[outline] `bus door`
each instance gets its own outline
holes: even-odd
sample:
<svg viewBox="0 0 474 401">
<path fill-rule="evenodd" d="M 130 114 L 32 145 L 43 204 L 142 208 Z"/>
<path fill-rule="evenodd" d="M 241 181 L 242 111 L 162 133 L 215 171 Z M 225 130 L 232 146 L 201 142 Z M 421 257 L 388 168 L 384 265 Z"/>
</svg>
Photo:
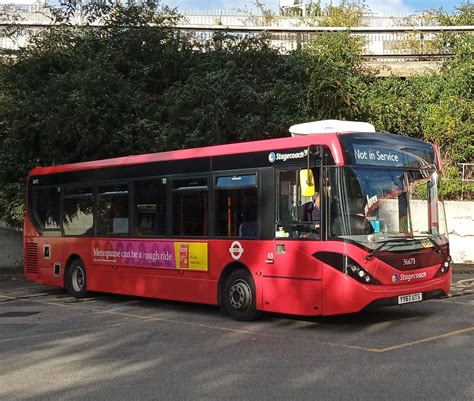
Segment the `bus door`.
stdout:
<svg viewBox="0 0 474 401">
<path fill-rule="evenodd" d="M 263 276 L 264 280 L 264 290 L 263 301 L 265 310 L 306 315 L 312 315 L 319 314 L 321 309 L 321 269 L 320 262 L 312 255 L 321 248 L 322 218 L 322 206 L 320 190 L 321 171 L 319 167 L 306 168 L 296 167 L 289 167 L 284 169 L 276 170 L 277 192 L 275 197 L 277 206 L 274 227 L 274 248 L 272 252 L 275 263 L 269 264 Z"/>
</svg>

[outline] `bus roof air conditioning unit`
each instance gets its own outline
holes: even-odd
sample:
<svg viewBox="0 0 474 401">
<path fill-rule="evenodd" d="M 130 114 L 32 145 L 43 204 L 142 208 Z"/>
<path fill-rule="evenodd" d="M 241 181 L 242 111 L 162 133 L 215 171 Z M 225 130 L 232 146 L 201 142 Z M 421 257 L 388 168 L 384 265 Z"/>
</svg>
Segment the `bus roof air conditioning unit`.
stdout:
<svg viewBox="0 0 474 401">
<path fill-rule="evenodd" d="M 375 128 L 372 124 L 365 122 L 335 120 L 320 120 L 322 121 L 308 122 L 291 126 L 289 130 L 292 136 L 297 136 L 326 133 L 347 132 L 376 132 Z"/>
</svg>

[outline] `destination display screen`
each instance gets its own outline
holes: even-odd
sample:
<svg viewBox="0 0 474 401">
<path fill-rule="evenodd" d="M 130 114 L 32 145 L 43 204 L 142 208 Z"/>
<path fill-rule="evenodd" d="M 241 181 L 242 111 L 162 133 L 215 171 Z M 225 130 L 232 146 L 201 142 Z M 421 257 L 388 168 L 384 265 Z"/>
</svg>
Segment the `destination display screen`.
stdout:
<svg viewBox="0 0 474 401">
<path fill-rule="evenodd" d="M 376 146 L 360 145 L 353 145 L 354 154 L 354 158 L 355 164 L 388 166 L 401 167 L 406 166 L 406 154 L 401 152 L 381 147 Z"/>
<path fill-rule="evenodd" d="M 339 138 L 344 153 L 346 165 L 365 165 L 386 167 L 425 168 L 438 166 L 436 155 L 433 146 L 422 141 L 397 135 L 370 133 L 353 134 L 347 135 L 340 135 Z"/>
</svg>

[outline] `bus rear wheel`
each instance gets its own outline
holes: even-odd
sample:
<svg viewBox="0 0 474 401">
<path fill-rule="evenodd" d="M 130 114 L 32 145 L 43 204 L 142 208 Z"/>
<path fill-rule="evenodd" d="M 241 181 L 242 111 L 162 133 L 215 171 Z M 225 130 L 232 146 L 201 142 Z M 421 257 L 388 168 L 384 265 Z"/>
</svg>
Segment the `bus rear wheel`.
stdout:
<svg viewBox="0 0 474 401">
<path fill-rule="evenodd" d="M 256 308 L 256 294 L 254 281 L 251 275 L 247 270 L 240 269 L 231 273 L 226 282 L 224 287 L 223 302 L 225 309 L 230 316 L 236 320 L 241 321 L 251 321 L 256 319 L 260 315 Z"/>
<path fill-rule="evenodd" d="M 74 259 L 71 263 L 67 271 L 66 278 L 66 288 L 68 293 L 72 296 L 76 298 L 83 298 L 88 296 L 89 292 L 87 289 L 87 278 L 86 269 L 84 263 L 79 259 Z"/>
</svg>

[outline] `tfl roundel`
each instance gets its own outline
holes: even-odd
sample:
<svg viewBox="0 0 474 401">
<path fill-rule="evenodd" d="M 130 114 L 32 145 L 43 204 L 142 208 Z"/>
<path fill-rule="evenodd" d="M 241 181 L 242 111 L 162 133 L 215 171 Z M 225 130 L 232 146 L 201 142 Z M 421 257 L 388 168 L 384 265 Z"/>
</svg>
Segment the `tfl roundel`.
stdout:
<svg viewBox="0 0 474 401">
<path fill-rule="evenodd" d="M 238 241 L 233 241 L 229 249 L 229 251 L 233 259 L 236 260 L 240 259 L 244 251 L 244 250 L 240 242 Z"/>
</svg>

